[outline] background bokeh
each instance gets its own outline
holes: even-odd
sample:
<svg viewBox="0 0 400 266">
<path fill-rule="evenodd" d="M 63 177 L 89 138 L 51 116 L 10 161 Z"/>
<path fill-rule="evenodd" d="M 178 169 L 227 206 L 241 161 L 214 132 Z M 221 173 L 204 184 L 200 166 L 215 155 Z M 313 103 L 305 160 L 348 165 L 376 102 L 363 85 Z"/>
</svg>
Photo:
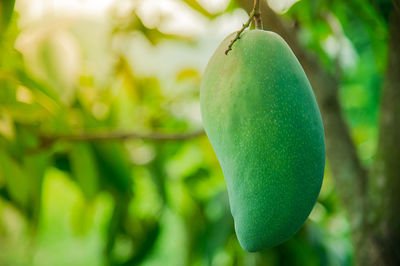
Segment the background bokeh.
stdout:
<svg viewBox="0 0 400 266">
<path fill-rule="evenodd" d="M 223 38 L 240 27 L 248 18 L 244 1 L 206 0 L 17 0 L 13 11 L 13 1 L 1 0 L 0 33 L 0 265 L 311 265 L 352 265 L 354 261 L 351 227 L 328 162 L 320 197 L 305 225 L 292 239 L 277 247 L 256 253 L 248 253 L 242 250 L 235 235 L 222 171 L 206 136 L 195 133 L 202 129 L 199 104 L 199 88 L 203 71 L 210 57 Z M 360 0 L 301 1 L 275 0 L 268 3 L 285 25 L 296 29 L 298 41 L 309 53 L 315 55 L 322 69 L 338 79 L 338 100 L 363 168 L 370 168 L 377 148 L 379 107 L 382 82 L 386 67 L 388 30 L 387 17 L 390 10 L 383 6 L 366 4 Z M 99 133 L 110 138 L 101 140 L 80 140 L 72 137 Z M 138 133 L 140 137 L 118 138 L 121 133 Z M 154 135 L 171 137 L 177 140 L 153 140 Z"/>
</svg>

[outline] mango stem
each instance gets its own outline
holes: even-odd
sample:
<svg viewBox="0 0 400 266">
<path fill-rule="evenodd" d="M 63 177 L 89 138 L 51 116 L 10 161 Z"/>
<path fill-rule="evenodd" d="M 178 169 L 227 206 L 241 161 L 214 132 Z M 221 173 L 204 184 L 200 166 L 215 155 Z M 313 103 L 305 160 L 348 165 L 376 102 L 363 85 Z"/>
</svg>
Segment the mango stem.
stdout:
<svg viewBox="0 0 400 266">
<path fill-rule="evenodd" d="M 260 1 L 259 0 L 255 0 L 253 11 L 254 11 L 253 18 L 254 16 L 254 24 L 256 29 L 258 29 L 262 30 L 263 28 L 261 17 L 260 5 Z"/>
<path fill-rule="evenodd" d="M 247 28 L 248 28 L 253 20 L 254 18 L 254 24 L 256 29 L 263 29 L 262 21 L 261 19 L 260 4 L 260 0 L 254 0 L 254 6 L 250 14 L 249 18 L 245 24 L 243 24 L 242 28 L 238 31 L 237 32 L 234 39 L 232 39 L 225 53 L 227 55 L 232 49 L 233 44 L 239 39 L 242 32 Z"/>
</svg>

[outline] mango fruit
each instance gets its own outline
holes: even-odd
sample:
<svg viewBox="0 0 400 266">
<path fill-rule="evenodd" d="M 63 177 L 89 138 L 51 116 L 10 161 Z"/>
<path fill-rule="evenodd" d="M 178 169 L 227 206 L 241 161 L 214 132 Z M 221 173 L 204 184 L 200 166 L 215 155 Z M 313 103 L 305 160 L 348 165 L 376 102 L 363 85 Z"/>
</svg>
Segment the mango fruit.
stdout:
<svg viewBox="0 0 400 266">
<path fill-rule="evenodd" d="M 260 30 L 248 30 L 235 42 L 231 51 L 225 56 L 225 52 L 235 34 L 228 36 L 216 50 L 206 68 L 200 90 L 200 101 L 202 118 L 205 130 L 221 166 L 227 186 L 231 212 L 234 219 L 235 229 L 239 242 L 244 249 L 251 252 L 278 245 L 293 236 L 303 225 L 317 200 L 322 183 L 325 163 L 325 143 L 323 125 L 319 109 L 310 84 L 299 62 L 286 42 L 276 33 Z"/>
</svg>

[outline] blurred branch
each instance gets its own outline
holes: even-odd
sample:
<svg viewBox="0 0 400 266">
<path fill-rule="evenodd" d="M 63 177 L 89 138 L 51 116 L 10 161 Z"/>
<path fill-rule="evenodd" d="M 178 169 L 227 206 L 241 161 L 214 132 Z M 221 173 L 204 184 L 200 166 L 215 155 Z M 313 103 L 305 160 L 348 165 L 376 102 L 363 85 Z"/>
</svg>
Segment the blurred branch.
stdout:
<svg viewBox="0 0 400 266">
<path fill-rule="evenodd" d="M 41 147 L 47 147 L 51 145 L 57 141 L 62 141 L 77 142 L 84 141 L 88 142 L 99 141 L 122 140 L 131 139 L 140 139 L 154 141 L 166 141 L 183 140 L 192 139 L 200 136 L 204 134 L 204 130 L 199 130 L 189 133 L 169 134 L 157 133 L 143 134 L 132 132 L 117 132 L 95 133 L 67 134 L 51 135 L 44 135 L 40 136 L 41 142 Z"/>
<path fill-rule="evenodd" d="M 282 18 L 277 15 L 268 5 L 265 1 L 261 1 L 261 11 L 263 23 L 266 30 L 271 30 L 282 36 L 293 50 L 303 67 L 313 87 L 323 118 L 326 138 L 327 154 L 331 169 L 337 182 L 339 192 L 346 208 L 351 217 L 353 227 L 359 227 L 363 218 L 358 215 L 364 207 L 364 197 L 367 180 L 367 173 L 363 168 L 358 157 L 355 146 L 351 138 L 348 127 L 343 117 L 340 105 L 337 96 L 337 92 L 339 85 L 339 81 L 323 67 L 316 56 L 302 45 L 297 38 L 297 28 L 290 24 Z M 248 12 L 252 7 L 252 0 L 237 0 Z"/>
</svg>

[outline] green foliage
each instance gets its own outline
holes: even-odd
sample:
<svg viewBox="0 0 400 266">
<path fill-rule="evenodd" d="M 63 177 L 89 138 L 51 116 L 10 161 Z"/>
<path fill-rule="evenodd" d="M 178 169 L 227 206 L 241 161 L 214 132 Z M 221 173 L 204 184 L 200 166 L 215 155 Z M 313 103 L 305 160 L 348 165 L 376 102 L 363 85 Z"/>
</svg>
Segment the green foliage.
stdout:
<svg viewBox="0 0 400 266">
<path fill-rule="evenodd" d="M 111 9 L 106 17 L 77 14 L 68 18 L 43 14 L 33 23 L 22 0 L 13 12 L 14 1 L 2 0 L 0 7 L 0 265 L 285 265 L 350 265 L 352 260 L 348 223 L 341 208 L 329 169 L 326 174 L 319 199 L 307 222 L 294 237 L 282 245 L 257 253 L 244 252 L 237 241 L 222 172 L 214 153 L 206 137 L 166 142 L 136 139 L 89 141 L 70 141 L 60 138 L 53 142 L 45 137 L 113 132 L 164 133 L 169 134 L 191 132 L 201 127 L 199 119 L 199 87 L 206 62 L 220 40 L 216 36 L 230 23 L 241 20 L 244 13 L 240 8 L 240 1 L 230 1 L 225 11 L 210 13 L 203 1 L 173 1 L 182 5 L 189 14 L 177 14 L 205 24 L 197 33 L 186 34 L 169 30 L 170 18 L 174 13 L 153 12 L 151 21 L 138 6 L 123 7 Z M 315 53 L 324 67 L 339 77 L 341 104 L 363 163 L 368 167 L 376 148 L 378 104 L 382 77 L 385 71 L 387 30 L 387 0 L 373 6 L 358 0 L 346 1 L 303 1 L 298 2 L 282 17 L 296 25 L 303 45 Z"/>
<path fill-rule="evenodd" d="M 71 171 L 73 175 L 76 179 L 77 184 L 81 187 L 82 191 L 86 197 L 90 200 L 94 198 L 98 190 L 99 185 L 98 182 L 99 171 L 96 159 L 95 154 L 92 149 L 88 144 L 77 144 L 72 147 L 72 150 L 69 155 L 69 159 L 71 164 Z"/>
</svg>

